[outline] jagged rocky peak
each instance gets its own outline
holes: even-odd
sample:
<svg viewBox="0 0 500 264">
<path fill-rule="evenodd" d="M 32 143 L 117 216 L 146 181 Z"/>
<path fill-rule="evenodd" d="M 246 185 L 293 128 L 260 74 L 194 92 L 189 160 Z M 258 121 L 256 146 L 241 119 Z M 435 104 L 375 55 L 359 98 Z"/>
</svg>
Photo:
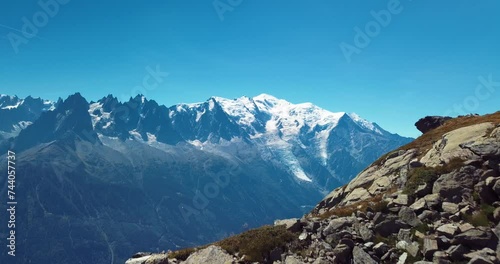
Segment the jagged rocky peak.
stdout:
<svg viewBox="0 0 500 264">
<path fill-rule="evenodd" d="M 167 253 L 160 257 L 173 263 L 188 263 L 195 258 L 200 262 L 213 263 L 210 257 L 217 253 L 221 258 L 243 263 L 424 263 L 500 263 L 500 112 L 483 116 L 465 116 L 452 119 L 406 145 L 384 155 L 360 173 L 348 184 L 334 190 L 321 201 L 311 212 L 300 219 L 276 220 L 274 227 L 263 227 L 202 247 Z M 160 256 L 154 254 L 142 256 L 144 260 Z M 144 263 L 132 258 L 126 263 Z M 260 245 L 252 248 L 246 245 Z"/>
</svg>

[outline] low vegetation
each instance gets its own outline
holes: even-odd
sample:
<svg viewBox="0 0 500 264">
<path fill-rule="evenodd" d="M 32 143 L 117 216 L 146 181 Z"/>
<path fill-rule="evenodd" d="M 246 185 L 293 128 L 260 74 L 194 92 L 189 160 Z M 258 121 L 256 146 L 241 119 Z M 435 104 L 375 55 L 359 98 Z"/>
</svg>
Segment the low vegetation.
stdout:
<svg viewBox="0 0 500 264">
<path fill-rule="evenodd" d="M 454 158 L 447 163 L 441 166 L 433 167 L 419 167 L 411 169 L 408 176 L 408 179 L 403 189 L 403 193 L 411 195 L 415 194 L 415 192 L 420 185 L 427 184 L 431 186 L 437 179 L 440 175 L 444 174 L 449 173 L 462 167 L 463 165 L 463 160 L 459 158 Z"/>
<path fill-rule="evenodd" d="M 465 215 L 467 214 L 462 215 L 464 220 L 469 223 L 476 227 L 481 226 L 487 227 L 492 225 L 493 212 L 496 208 L 492 206 L 484 203 L 480 205 L 480 209 L 472 214 L 470 215 Z"/>
<path fill-rule="evenodd" d="M 456 129 L 473 125 L 481 123 L 490 122 L 497 125 L 500 124 L 500 111 L 495 113 L 481 116 L 476 116 L 470 115 L 466 116 L 462 116 L 448 120 L 441 126 L 422 135 L 413 141 L 397 149 L 382 156 L 371 165 L 380 165 L 392 154 L 400 150 L 418 149 L 417 150 L 420 158 L 422 156 L 429 150 L 430 150 L 434 143 L 441 139 L 443 135 Z"/>
<path fill-rule="evenodd" d="M 238 235 L 233 236 L 212 244 L 219 246 L 231 254 L 239 253 L 240 256 L 245 255 L 246 257 L 246 261 L 255 262 L 262 262 L 268 258 L 269 254 L 273 249 L 280 248 L 284 248 L 289 243 L 297 239 L 298 235 L 286 230 L 285 226 L 265 226 L 250 230 Z M 194 252 L 200 249 L 206 248 L 208 245 L 197 248 L 189 248 L 183 249 L 169 253 L 169 258 L 175 258 L 178 260 L 185 260 Z"/>
<path fill-rule="evenodd" d="M 261 262 L 268 257 L 270 251 L 276 248 L 284 248 L 287 244 L 297 239 L 298 235 L 286 230 L 285 226 L 265 226 L 257 229 L 250 230 L 239 235 L 233 236 L 216 243 L 219 246 L 232 254 L 238 252 L 242 255 L 246 255 L 247 256 L 246 260 L 253 262 Z"/>
<path fill-rule="evenodd" d="M 314 215 L 321 218 L 324 219 L 331 217 L 333 215 L 341 217 L 350 216 L 354 213 L 358 211 L 365 212 L 369 210 L 376 212 L 385 212 L 387 209 L 387 202 L 382 199 L 384 194 L 380 194 L 368 199 L 361 201 L 345 206 L 336 207 L 320 215 Z"/>
</svg>

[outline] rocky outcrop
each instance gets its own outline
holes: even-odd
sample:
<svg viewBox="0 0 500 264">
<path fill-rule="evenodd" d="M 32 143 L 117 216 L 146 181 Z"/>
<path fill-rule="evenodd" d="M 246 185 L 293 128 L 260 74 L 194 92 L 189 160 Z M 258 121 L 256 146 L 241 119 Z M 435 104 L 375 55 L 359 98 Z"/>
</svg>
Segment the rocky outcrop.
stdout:
<svg viewBox="0 0 500 264">
<path fill-rule="evenodd" d="M 283 246 L 277 247 L 273 258 L 266 256 L 264 263 L 480 263 L 500 263 L 500 117 L 498 122 L 485 122 L 460 126 L 445 131 L 439 140 L 423 138 L 407 147 L 387 154 L 362 172 L 348 184 L 331 192 L 307 215 L 299 219 L 280 220 L 275 222 L 275 226 L 284 226 L 296 238 Z M 232 259 L 238 263 L 247 263 L 244 258 L 233 252 Z"/>
<path fill-rule="evenodd" d="M 426 116 L 426 117 L 419 120 L 415 123 L 415 125 L 419 131 L 423 132 L 421 133 L 426 133 L 431 130 L 436 128 L 444 124 L 447 120 L 451 119 L 451 117 L 433 116 Z"/>
</svg>

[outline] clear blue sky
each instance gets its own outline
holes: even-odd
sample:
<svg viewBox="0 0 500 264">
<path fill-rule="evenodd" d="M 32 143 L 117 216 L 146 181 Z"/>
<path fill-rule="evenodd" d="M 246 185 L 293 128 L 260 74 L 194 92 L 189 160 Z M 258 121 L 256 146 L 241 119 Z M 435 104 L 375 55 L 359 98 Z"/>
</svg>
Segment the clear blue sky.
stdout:
<svg viewBox="0 0 500 264">
<path fill-rule="evenodd" d="M 35 0 L 2 1 L 0 12 L 0 93 L 56 99 L 78 91 L 91 101 L 111 93 L 119 97 L 130 96 L 147 74 L 146 67 L 160 65 L 160 70 L 170 73 L 156 89 L 146 91 L 146 96 L 168 106 L 176 103 L 203 101 L 213 95 L 231 98 L 268 93 L 295 103 L 308 101 L 332 111 L 354 112 L 392 132 L 415 137 L 420 133 L 412 126 L 417 119 L 426 115 L 443 115 L 456 104 L 469 104 L 464 109 L 483 114 L 500 110 L 500 84 L 495 84 L 476 93 L 480 75 L 500 83 L 500 1 L 495 0 L 469 1 L 446 0 L 442 1 L 401 0 L 388 24 L 372 35 L 370 43 L 351 55 L 348 63 L 340 47 L 343 42 L 354 47 L 355 27 L 363 29 L 374 20 L 371 11 L 388 10 L 388 5 L 396 5 L 391 1 L 330 0 L 300 1 L 245 0 L 220 16 L 214 7 L 214 1 L 189 0 L 135 1 L 72 0 L 61 6 L 45 22 L 39 12 L 44 10 Z M 12 44 L 14 33 L 22 38 L 23 17 L 31 21 L 38 18 L 37 34 L 16 40 L 17 54 Z M 220 0 L 221 3 L 237 3 L 237 0 Z"/>
</svg>

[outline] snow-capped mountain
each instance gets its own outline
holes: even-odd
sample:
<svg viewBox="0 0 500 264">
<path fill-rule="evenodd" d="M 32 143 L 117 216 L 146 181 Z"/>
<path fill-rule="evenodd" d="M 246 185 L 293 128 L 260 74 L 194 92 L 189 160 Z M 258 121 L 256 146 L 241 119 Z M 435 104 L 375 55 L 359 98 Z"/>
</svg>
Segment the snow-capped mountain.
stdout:
<svg viewBox="0 0 500 264">
<path fill-rule="evenodd" d="M 23 99 L 16 96 L 12 96 L 1 94 L 0 97 L 0 139 L 10 138 L 16 136 L 21 130 L 25 128 L 38 118 L 42 112 L 54 110 L 56 103 L 46 100 L 29 96 Z"/>
<path fill-rule="evenodd" d="M 262 94 L 252 98 L 244 96 L 236 99 L 229 99 L 218 97 L 211 97 L 206 102 L 176 105 L 168 108 L 159 105 L 154 101 L 148 100 L 143 96 L 137 96 L 123 104 L 110 95 L 90 104 L 89 110 L 94 128 L 101 137 L 128 139 L 133 139 L 147 143 L 157 142 L 174 145 L 184 141 L 202 149 L 213 149 L 220 145 L 253 144 L 260 148 L 261 155 L 278 161 L 300 180 L 312 182 L 315 177 L 314 172 L 304 167 L 303 160 L 304 156 L 317 162 L 327 170 L 336 181 L 345 182 L 357 174 L 359 168 L 363 167 L 385 151 L 405 143 L 411 140 L 387 132 L 374 123 L 365 120 L 353 113 L 331 112 L 309 103 L 293 104 L 266 94 Z M 338 164 L 339 155 L 344 155 L 343 160 L 348 162 Z M 322 187 L 328 191 L 332 186 L 327 185 Z M 348 131 L 344 131 L 349 124 L 353 125 Z M 347 136 L 342 142 L 332 143 Z M 341 150 L 344 154 L 338 154 Z"/>
<path fill-rule="evenodd" d="M 385 131 L 376 124 L 365 120 L 355 114 L 333 113 L 309 103 L 295 104 L 264 94 L 252 98 L 246 97 L 231 99 L 212 97 L 205 102 L 167 107 L 139 95 L 123 103 L 110 95 L 95 102 L 89 102 L 79 94 L 73 94 L 63 101 L 52 103 L 38 99 L 38 103 L 29 103 L 30 99 L 19 99 L 3 96 L 2 107 L 13 106 L 0 111 L 2 115 L 16 111 L 20 114 L 10 123 L 26 120 L 31 123 L 7 139 L 0 139 L 0 153 L 6 153 L 8 149 L 15 151 L 17 160 L 16 183 L 21 187 L 18 202 L 24 205 L 16 211 L 20 232 L 18 241 L 30 241 L 25 250 L 32 256 L 50 263 L 54 258 L 82 263 L 91 259 L 96 263 L 121 263 L 137 250 L 181 247 L 205 244 L 245 229 L 271 223 L 275 220 L 302 215 L 333 189 L 350 179 L 379 156 L 411 140 Z M 0 177 L 0 186 L 6 186 L 5 177 Z M 0 196 L 6 196 L 6 188 L 0 188 Z M 0 164 L 0 169 L 5 171 L 4 164 Z M 51 249 L 41 250 L 49 244 Z"/>
</svg>

